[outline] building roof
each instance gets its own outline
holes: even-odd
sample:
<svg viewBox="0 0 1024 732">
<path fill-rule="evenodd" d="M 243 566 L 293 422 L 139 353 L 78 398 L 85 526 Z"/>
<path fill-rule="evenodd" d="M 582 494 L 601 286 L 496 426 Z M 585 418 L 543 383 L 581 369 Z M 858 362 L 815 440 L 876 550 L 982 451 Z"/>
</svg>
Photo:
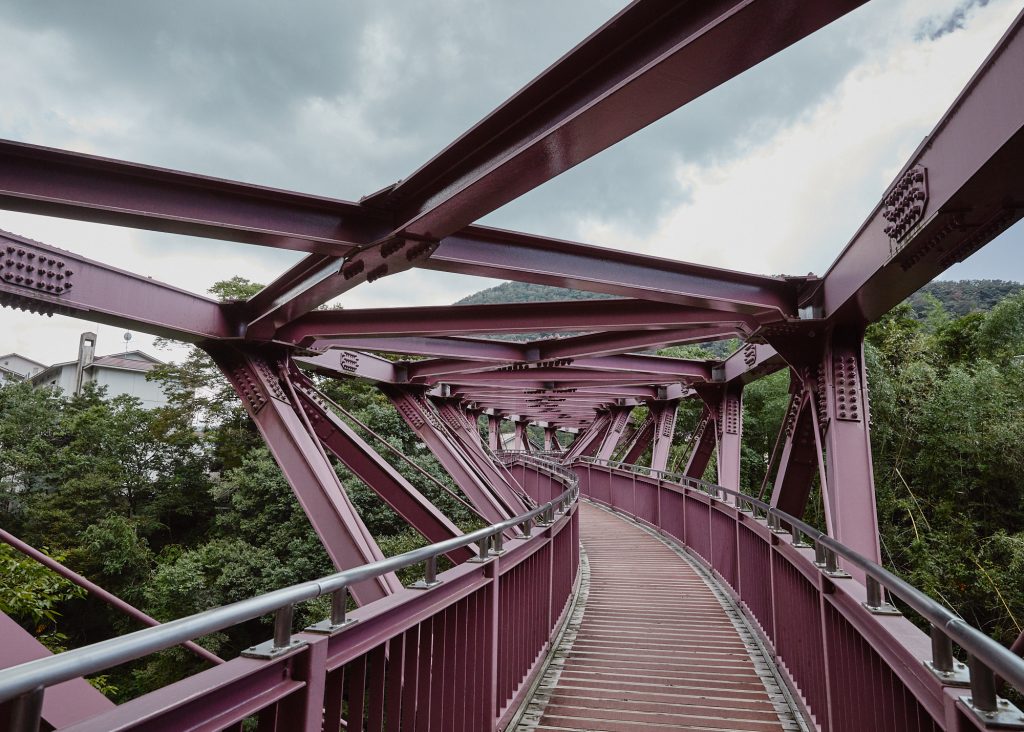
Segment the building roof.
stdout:
<svg viewBox="0 0 1024 732">
<path fill-rule="evenodd" d="M 97 357 L 85 368 L 86 370 L 98 367 L 147 372 L 160 365 L 166 363 L 142 351 L 134 350 L 123 353 Z M 65 366 L 75 366 L 78 359 L 57 363 L 47 367 L 42 371 L 30 377 L 33 382 L 45 381 L 45 377 L 51 372 Z"/>
<path fill-rule="evenodd" d="M 12 352 L 6 354 L 0 355 L 0 360 L 6 358 L 15 357 L 36 365 L 42 368 L 46 368 L 47 365 L 30 358 L 16 352 Z"/>
<path fill-rule="evenodd" d="M 6 367 L 0 365 L 0 375 L 4 375 L 6 374 L 16 378 L 16 380 L 22 380 L 26 378 L 26 376 Z"/>
</svg>

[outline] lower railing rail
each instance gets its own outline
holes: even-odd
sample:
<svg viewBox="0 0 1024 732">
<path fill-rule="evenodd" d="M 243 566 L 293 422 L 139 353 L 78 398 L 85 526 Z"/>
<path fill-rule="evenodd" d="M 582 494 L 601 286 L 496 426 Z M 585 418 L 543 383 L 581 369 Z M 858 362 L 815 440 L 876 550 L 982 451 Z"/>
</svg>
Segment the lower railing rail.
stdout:
<svg viewBox="0 0 1024 732">
<path fill-rule="evenodd" d="M 583 495 L 647 524 L 684 546 L 715 573 L 761 632 L 783 674 L 799 696 L 810 717 L 820 730 L 952 730 L 995 727 L 1024 729 L 1024 713 L 997 695 L 997 676 L 1024 694 L 1024 660 L 907 582 L 801 520 L 746 494 L 672 472 L 586 457 L 574 462 Z M 890 601 L 892 595 L 930 624 L 930 638 L 908 621 Z M 966 666 L 955 659 L 954 643 L 969 656 Z M 969 696 L 957 689 L 969 686 Z"/>
<path fill-rule="evenodd" d="M 76 731 L 216 729 L 240 730 L 245 719 L 258 718 L 258 730 L 390 730 L 435 729 L 472 731 L 493 728 L 515 711 L 546 653 L 550 639 L 568 609 L 579 564 L 576 476 L 555 465 L 543 474 L 563 489 L 552 499 L 517 517 L 446 541 L 109 640 L 0 671 L 0 730 L 38 731 L 46 687 L 88 675 L 271 613 L 275 615 L 273 639 L 245 651 L 242 656 L 67 727 Z M 349 586 L 416 564 L 424 564 L 424 578 L 409 588 L 346 614 Z M 325 595 L 332 596 L 331 617 L 298 633 L 291 632 L 294 604 Z M 468 545 L 477 546 L 477 557 L 437 575 L 437 557 Z M 523 530 L 518 539 L 506 539 L 505 531 L 518 526 Z"/>
</svg>

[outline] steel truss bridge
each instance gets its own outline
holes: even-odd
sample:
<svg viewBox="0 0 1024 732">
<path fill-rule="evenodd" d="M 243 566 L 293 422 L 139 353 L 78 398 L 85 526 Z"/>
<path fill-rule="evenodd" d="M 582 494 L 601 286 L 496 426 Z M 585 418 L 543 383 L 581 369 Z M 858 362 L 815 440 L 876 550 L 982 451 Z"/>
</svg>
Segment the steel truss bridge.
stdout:
<svg viewBox="0 0 1024 732">
<path fill-rule="evenodd" d="M 11 233 L 0 234 L 0 304 L 41 314 L 78 317 L 193 343 L 211 355 L 248 409 L 339 573 L 162 625 L 6 533 L 1 538 L 151 627 L 53 657 L 7 616 L 0 615 L 0 726 L 14 730 L 238 730 L 251 718 L 264 730 L 701 729 L 961 730 L 1024 726 L 1020 711 L 999 696 L 1002 682 L 1024 692 L 1024 662 L 880 566 L 862 341 L 865 327 L 941 272 L 977 251 L 1024 215 L 1024 13 L 1016 20 L 822 276 L 762 276 L 480 226 L 473 222 L 673 111 L 862 4 L 854 0 L 710 0 L 701 3 L 637 0 L 406 179 L 354 203 L 12 142 L 0 142 L 0 206 L 9 210 L 302 251 L 306 257 L 246 302 L 222 303 Z M 451 476 L 488 528 L 465 535 L 349 426 L 310 375 L 375 381 Z M 344 292 L 413 267 L 564 287 L 615 296 L 610 300 L 447 307 L 323 310 L 318 307 Z M 790 403 L 779 437 L 770 502 L 739 491 L 744 384 L 784 368 L 790 373 Z M 211 665 L 196 675 L 116 707 L 83 680 L 84 676 L 183 642 Z M 343 463 L 432 544 L 386 560 L 355 511 L 331 461 Z M 235 659 L 223 660 L 191 642 L 207 633 L 275 612 L 274 638 Z M 704 405 L 688 462 L 676 473 L 667 469 L 677 410 L 684 398 Z M 643 355 L 657 347 L 739 337 L 745 345 L 719 363 Z M 291 606 L 327 593 L 334 599 L 330 619 L 293 633 Z M 802 522 L 814 479 L 821 481 L 827 534 Z M 394 571 L 422 562 L 426 579 L 405 589 Z M 515 422 L 514 451 L 498 442 L 502 420 Z M 510 342 L 483 336 L 542 333 L 559 336 Z M 530 445 L 527 425 L 544 428 L 545 448 Z M 896 605 L 930 624 L 930 637 L 901 615 Z M 718 482 L 700 481 L 714 456 Z M 641 405 L 650 417 L 638 425 L 628 418 Z M 374 353 L 427 357 L 393 362 Z M 476 427 L 485 414 L 490 441 Z M 438 574 L 440 555 L 455 565 Z M 349 593 L 360 609 L 345 614 Z M 650 447 L 651 465 L 635 464 Z"/>
</svg>

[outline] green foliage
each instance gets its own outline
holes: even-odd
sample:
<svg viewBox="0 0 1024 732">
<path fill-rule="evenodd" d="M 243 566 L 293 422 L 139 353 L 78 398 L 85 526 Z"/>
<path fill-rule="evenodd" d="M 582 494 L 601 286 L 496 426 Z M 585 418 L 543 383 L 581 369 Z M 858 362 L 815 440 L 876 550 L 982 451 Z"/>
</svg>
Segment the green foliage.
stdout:
<svg viewBox="0 0 1024 732">
<path fill-rule="evenodd" d="M 19 621 L 29 625 L 40 635 L 52 630 L 60 615 L 59 609 L 63 603 L 82 596 L 84 592 L 72 583 L 4 543 L 0 543 L 0 611 Z M 57 561 L 63 561 L 64 556 L 57 554 L 51 556 Z"/>
</svg>

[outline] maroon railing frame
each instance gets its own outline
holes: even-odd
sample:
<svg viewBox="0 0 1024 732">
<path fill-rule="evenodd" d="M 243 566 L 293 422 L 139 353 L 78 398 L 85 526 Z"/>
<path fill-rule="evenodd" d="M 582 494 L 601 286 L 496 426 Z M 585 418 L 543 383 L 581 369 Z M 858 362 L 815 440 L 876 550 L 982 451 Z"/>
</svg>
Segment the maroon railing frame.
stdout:
<svg viewBox="0 0 1024 732">
<path fill-rule="evenodd" d="M 711 496 L 694 480 L 692 486 L 674 482 L 656 474 L 588 462 L 577 462 L 573 467 L 580 479 L 581 496 L 612 509 L 652 529 L 681 548 L 708 570 L 735 602 L 759 636 L 809 723 L 822 732 L 860 732 L 864 730 L 922 731 L 987 729 L 959 700 L 968 690 L 943 683 L 926 665 L 932 654 L 928 636 L 903 616 L 873 614 L 865 606 L 867 587 L 852 577 L 831 578 L 815 562 L 814 549 L 793 544 L 791 535 L 729 502 Z"/>
<path fill-rule="evenodd" d="M 503 728 L 520 708 L 545 660 L 551 641 L 570 612 L 579 565 L 579 521 L 576 503 L 549 525 L 538 525 L 529 536 L 505 541 L 503 552 L 484 561 L 468 561 L 438 575 L 442 583 L 428 590 L 405 589 L 351 612 L 348 618 L 358 621 L 332 636 L 303 632 L 292 637 L 307 644 L 275 660 L 237 658 L 63 729 L 78 732 L 110 732 L 114 730 L 178 731 L 184 729 L 241 730 L 244 719 L 257 718 L 258 730 L 322 732 L 434 730 L 471 732 Z M 547 480 L 558 485 L 555 475 L 537 474 L 534 487 Z"/>
</svg>

